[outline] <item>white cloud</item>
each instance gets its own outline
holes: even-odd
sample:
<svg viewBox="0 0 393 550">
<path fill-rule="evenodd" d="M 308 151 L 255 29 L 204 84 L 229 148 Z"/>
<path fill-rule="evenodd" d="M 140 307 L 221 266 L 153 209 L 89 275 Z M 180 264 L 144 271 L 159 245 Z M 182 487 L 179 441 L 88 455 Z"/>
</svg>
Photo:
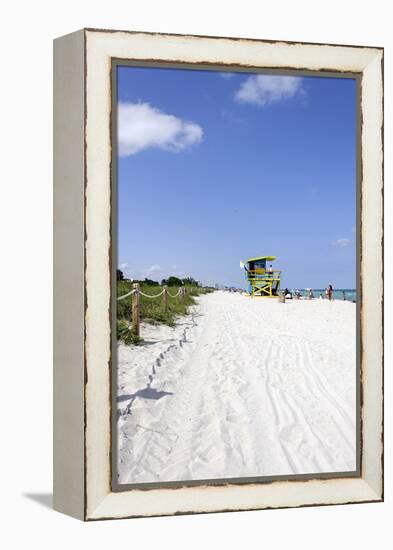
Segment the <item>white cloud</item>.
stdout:
<svg viewBox="0 0 393 550">
<path fill-rule="evenodd" d="M 190 121 L 185 121 L 175 116 L 167 114 L 153 107 L 148 103 L 142 103 L 120 102 L 118 108 L 118 144 L 120 156 L 127 156 L 135 154 L 145 149 L 155 147 L 166 151 L 175 152 L 188 148 L 202 141 L 203 131 L 199 125 Z"/>
<path fill-rule="evenodd" d="M 163 271 L 160 265 L 154 264 L 155 265 L 151 265 L 146 271 L 146 273 L 151 274 Z"/>
<path fill-rule="evenodd" d="M 120 263 L 119 266 L 120 269 L 125 269 L 130 265 L 126 262 L 122 263 Z"/>
<path fill-rule="evenodd" d="M 261 106 L 269 105 L 284 100 L 292 98 L 299 94 L 303 94 L 302 85 L 302 78 L 291 76 L 267 75 L 252 75 L 245 80 L 235 94 L 235 100 L 241 103 L 249 103 Z"/>
<path fill-rule="evenodd" d="M 228 80 L 235 76 L 235 73 L 231 72 L 218 72 L 217 74 L 223 78 L 227 80 Z"/>
<path fill-rule="evenodd" d="M 347 238 L 341 238 L 336 240 L 331 244 L 334 246 L 342 247 L 346 247 L 352 244 L 352 240 Z"/>
<path fill-rule="evenodd" d="M 146 268 L 140 268 L 140 269 L 136 271 L 136 276 L 141 279 L 148 278 L 158 278 L 156 279 L 162 278 L 163 273 L 163 269 L 160 265 L 156 264 L 154 264 Z"/>
</svg>

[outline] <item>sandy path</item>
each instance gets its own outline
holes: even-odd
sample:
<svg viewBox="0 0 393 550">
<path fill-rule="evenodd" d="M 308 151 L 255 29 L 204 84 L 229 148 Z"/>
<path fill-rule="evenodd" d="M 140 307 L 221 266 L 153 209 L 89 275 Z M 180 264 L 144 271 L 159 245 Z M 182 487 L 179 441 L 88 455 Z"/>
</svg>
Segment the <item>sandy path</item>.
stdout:
<svg viewBox="0 0 393 550">
<path fill-rule="evenodd" d="M 355 470 L 355 305 L 347 302 L 309 302 L 295 301 L 280 305 L 274 300 L 251 299 L 235 294 L 217 292 L 200 298 L 192 316 L 182 319 L 175 328 L 144 326 L 142 330 L 147 343 L 140 347 L 119 347 L 118 427 L 119 431 L 119 483 L 125 483 L 259 476 Z"/>
</svg>

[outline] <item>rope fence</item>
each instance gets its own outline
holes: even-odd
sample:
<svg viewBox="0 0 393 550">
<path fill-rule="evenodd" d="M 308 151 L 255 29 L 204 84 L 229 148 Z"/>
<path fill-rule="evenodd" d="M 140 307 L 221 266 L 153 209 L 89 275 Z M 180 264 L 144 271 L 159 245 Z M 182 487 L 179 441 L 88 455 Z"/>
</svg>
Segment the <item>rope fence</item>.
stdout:
<svg viewBox="0 0 393 550">
<path fill-rule="evenodd" d="M 143 293 L 145 292 L 139 291 L 140 295 L 141 295 L 147 298 L 151 298 L 153 299 L 158 297 L 164 294 L 165 290 L 164 288 L 160 293 L 156 295 L 151 295 Z"/>
<path fill-rule="evenodd" d="M 186 293 L 185 287 L 180 287 L 177 293 L 172 295 L 168 290 L 167 286 L 164 286 L 163 290 L 157 294 L 153 295 L 147 294 L 141 291 L 139 283 L 133 283 L 133 289 L 129 292 L 117 298 L 118 301 L 122 300 L 130 296 L 132 297 L 132 334 L 138 337 L 140 336 L 140 295 L 150 299 L 154 299 L 159 297 L 163 295 L 165 312 L 168 307 L 168 301 L 169 297 L 174 298 L 180 296 L 183 301 Z"/>
<path fill-rule="evenodd" d="M 137 291 L 138 290 L 134 289 L 133 290 L 126 294 L 117 298 L 118 302 L 120 300 L 122 300 L 126 298 L 131 295 L 135 294 Z"/>
<path fill-rule="evenodd" d="M 168 294 L 171 298 L 175 298 L 181 294 L 181 291 L 183 287 L 180 287 L 178 291 L 175 295 L 171 295 L 169 292 L 168 290 Z"/>
</svg>

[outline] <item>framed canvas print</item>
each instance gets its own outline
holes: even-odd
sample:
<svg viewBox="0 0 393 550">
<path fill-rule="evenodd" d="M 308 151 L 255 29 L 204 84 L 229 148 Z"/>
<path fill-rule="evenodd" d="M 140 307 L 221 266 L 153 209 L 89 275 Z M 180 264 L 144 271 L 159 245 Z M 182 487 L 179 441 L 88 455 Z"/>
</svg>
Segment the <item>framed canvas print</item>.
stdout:
<svg viewBox="0 0 393 550">
<path fill-rule="evenodd" d="M 56 510 L 86 520 L 382 501 L 383 491 L 383 49 L 379 48 L 85 29 L 55 40 L 54 51 L 55 324 L 54 339 L 54 504 Z"/>
</svg>

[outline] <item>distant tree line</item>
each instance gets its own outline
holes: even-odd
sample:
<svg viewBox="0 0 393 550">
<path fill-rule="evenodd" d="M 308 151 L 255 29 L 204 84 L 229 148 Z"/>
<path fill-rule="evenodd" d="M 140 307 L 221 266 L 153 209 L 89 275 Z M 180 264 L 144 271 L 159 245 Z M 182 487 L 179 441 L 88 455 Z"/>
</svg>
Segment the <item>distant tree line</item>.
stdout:
<svg viewBox="0 0 393 550">
<path fill-rule="evenodd" d="M 200 282 L 191 277 L 188 277 L 181 279 L 175 276 L 171 276 L 166 279 L 162 279 L 160 283 L 151 279 L 147 278 L 143 280 L 134 280 L 134 282 L 138 282 L 145 285 L 154 286 L 164 285 L 171 286 L 180 286 L 187 285 L 196 287 L 200 287 Z M 124 277 L 124 272 L 118 268 L 116 273 L 117 277 L 117 281 L 130 281 L 130 279 Z"/>
</svg>

